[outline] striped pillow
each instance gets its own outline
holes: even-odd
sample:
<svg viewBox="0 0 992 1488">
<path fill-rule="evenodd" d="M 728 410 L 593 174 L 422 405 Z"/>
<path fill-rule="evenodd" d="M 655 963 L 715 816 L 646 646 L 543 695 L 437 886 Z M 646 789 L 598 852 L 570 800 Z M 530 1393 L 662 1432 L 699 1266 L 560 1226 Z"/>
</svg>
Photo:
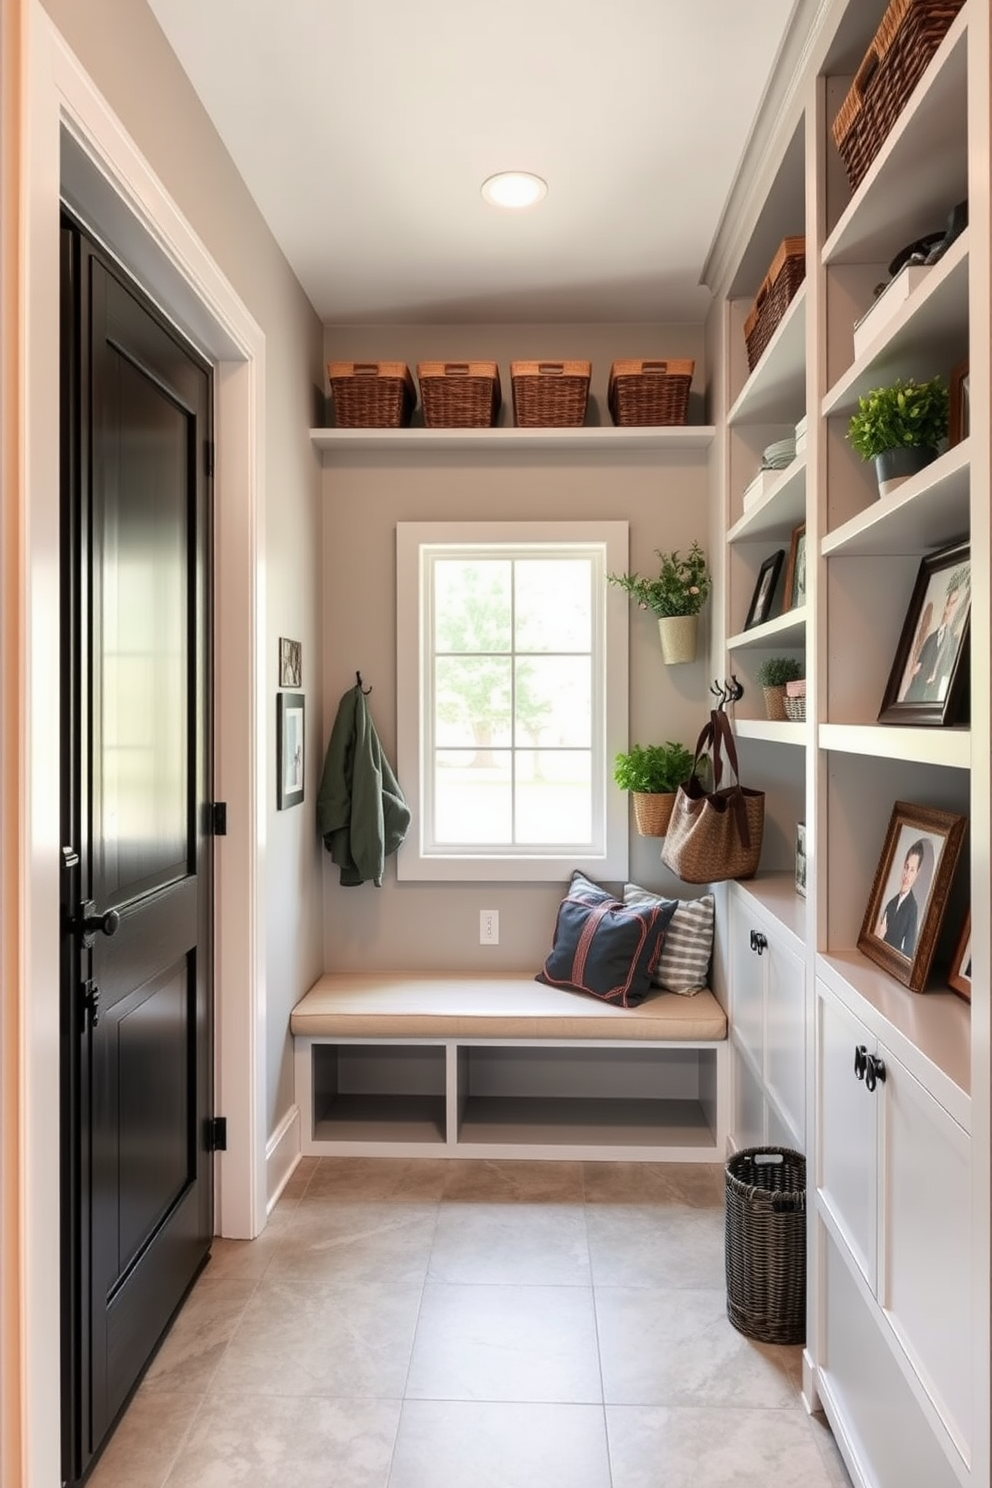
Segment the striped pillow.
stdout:
<svg viewBox="0 0 992 1488">
<path fill-rule="evenodd" d="M 654 984 L 668 991 L 685 995 L 691 995 L 707 986 L 714 934 L 715 900 L 711 893 L 695 899 L 680 900 L 666 933 L 658 963 L 652 978 Z M 628 882 L 624 888 L 624 903 L 630 906 L 667 903 L 671 902 Z"/>
</svg>

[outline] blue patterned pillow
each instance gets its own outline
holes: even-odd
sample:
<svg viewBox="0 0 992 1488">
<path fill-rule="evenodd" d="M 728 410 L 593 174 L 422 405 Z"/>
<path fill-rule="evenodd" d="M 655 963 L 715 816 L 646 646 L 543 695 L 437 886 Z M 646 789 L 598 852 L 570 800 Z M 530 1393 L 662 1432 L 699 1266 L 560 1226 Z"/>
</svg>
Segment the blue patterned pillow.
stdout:
<svg viewBox="0 0 992 1488">
<path fill-rule="evenodd" d="M 656 901 L 648 905 L 626 905 L 578 872 L 574 872 L 568 893 L 559 906 L 551 952 L 536 979 L 546 984 L 588 993 L 623 1007 L 635 1007 L 652 991 L 651 980 L 658 963 L 666 929 L 675 911 L 677 901 Z"/>
</svg>

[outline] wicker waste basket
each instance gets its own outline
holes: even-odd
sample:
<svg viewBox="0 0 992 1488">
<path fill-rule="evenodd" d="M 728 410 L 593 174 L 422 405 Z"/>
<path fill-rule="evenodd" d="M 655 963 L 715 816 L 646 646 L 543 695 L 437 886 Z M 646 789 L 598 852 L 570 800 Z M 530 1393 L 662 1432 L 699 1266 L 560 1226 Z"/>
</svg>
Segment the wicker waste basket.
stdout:
<svg viewBox="0 0 992 1488">
<path fill-rule="evenodd" d="M 766 1343 L 797 1344 L 805 1342 L 806 1286 L 806 1161 L 801 1154 L 788 1148 L 755 1147 L 742 1150 L 729 1159 L 726 1166 L 725 1249 L 728 1317 L 734 1326 L 747 1337 Z"/>
</svg>

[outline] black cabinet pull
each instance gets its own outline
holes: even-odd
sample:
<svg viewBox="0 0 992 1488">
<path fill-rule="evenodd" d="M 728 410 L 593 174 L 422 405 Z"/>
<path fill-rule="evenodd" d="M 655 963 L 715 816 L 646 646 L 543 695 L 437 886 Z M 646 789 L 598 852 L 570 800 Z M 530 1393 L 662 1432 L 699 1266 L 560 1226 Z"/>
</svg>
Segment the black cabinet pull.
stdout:
<svg viewBox="0 0 992 1488">
<path fill-rule="evenodd" d="M 865 1076 L 866 1087 L 870 1092 L 874 1092 L 877 1083 L 884 1083 L 886 1078 L 886 1069 L 882 1059 L 869 1055 L 867 1059 L 867 1066 Z"/>
<path fill-rule="evenodd" d="M 860 1081 L 864 1080 L 866 1076 L 867 1062 L 867 1050 L 865 1045 L 861 1044 L 856 1046 L 854 1060 L 854 1071 L 856 1078 Z"/>
<path fill-rule="evenodd" d="M 760 956 L 768 943 L 767 938 L 762 932 L 753 930 L 750 933 L 750 948 Z"/>
</svg>

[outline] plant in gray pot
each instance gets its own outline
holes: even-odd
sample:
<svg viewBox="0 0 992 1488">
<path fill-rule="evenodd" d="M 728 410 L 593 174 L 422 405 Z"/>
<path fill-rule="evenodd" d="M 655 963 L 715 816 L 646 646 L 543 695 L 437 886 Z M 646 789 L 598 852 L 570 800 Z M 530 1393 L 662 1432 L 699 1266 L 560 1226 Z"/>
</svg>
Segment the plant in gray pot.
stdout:
<svg viewBox="0 0 992 1488">
<path fill-rule="evenodd" d="M 632 793 L 637 831 L 644 836 L 664 836 L 667 831 L 678 786 L 688 779 L 693 770 L 694 754 L 682 744 L 669 741 L 663 745 L 632 745 L 629 750 L 616 756 L 613 779 L 620 788 Z"/>
<path fill-rule="evenodd" d="M 885 497 L 904 481 L 917 473 L 936 458 L 948 434 L 949 390 L 939 375 L 925 382 L 918 382 L 914 379 L 898 379 L 890 386 L 871 390 L 859 399 L 857 411 L 851 417 L 848 432 L 849 442 L 865 461 L 874 460 L 880 496 Z"/>
</svg>

